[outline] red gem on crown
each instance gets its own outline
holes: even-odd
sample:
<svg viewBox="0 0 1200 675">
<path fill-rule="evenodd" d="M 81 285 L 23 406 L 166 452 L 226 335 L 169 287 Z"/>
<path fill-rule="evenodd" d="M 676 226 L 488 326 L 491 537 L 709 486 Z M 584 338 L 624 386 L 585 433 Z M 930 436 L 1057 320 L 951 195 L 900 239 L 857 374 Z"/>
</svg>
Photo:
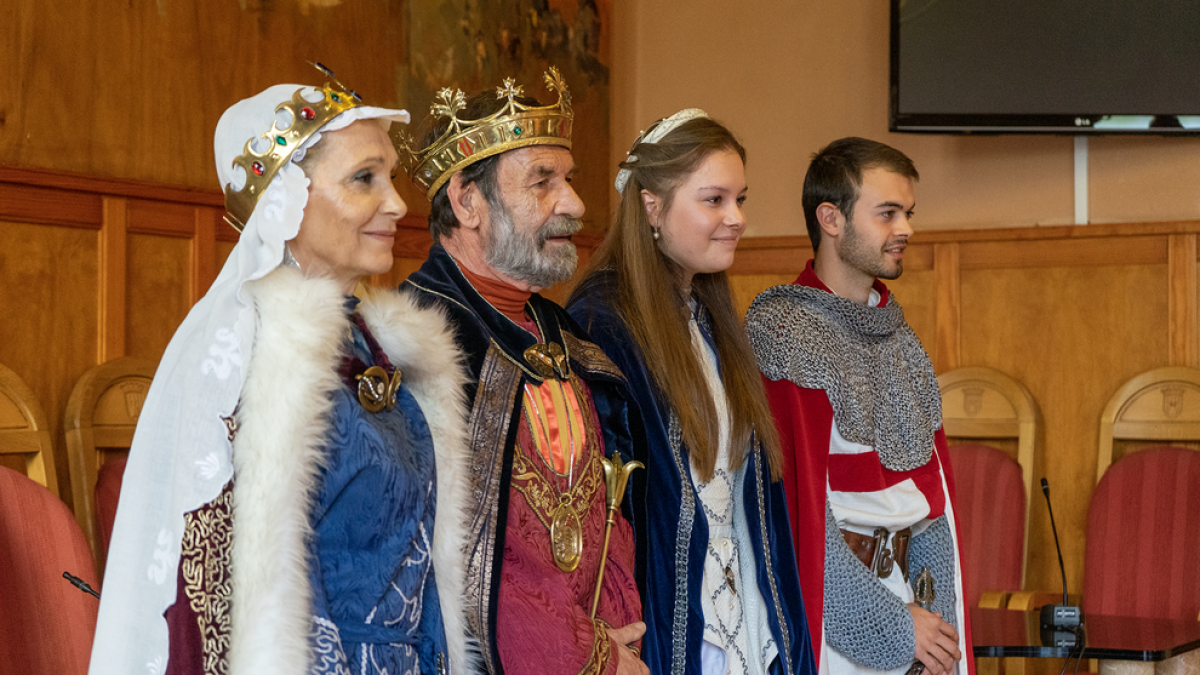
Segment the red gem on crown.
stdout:
<svg viewBox="0 0 1200 675">
<path fill-rule="evenodd" d="M 308 121 L 311 121 L 315 119 L 315 111 L 309 107 L 305 107 L 301 109 L 301 114 L 304 119 Z"/>
<path fill-rule="evenodd" d="M 264 167 L 262 163 L 255 160 L 251 165 L 253 172 L 258 176 L 262 176 L 264 172 Z"/>
</svg>

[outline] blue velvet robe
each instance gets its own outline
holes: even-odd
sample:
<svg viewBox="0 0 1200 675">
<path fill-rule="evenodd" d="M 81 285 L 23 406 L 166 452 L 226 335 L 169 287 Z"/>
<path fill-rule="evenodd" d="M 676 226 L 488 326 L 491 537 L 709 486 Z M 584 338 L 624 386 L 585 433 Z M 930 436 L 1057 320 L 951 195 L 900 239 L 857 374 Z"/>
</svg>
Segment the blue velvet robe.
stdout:
<svg viewBox="0 0 1200 675">
<path fill-rule="evenodd" d="M 669 438 L 670 406 L 655 385 L 635 340 L 609 300 L 615 292 L 615 278 L 611 272 L 601 272 L 585 279 L 573 294 L 567 309 L 626 375 L 646 429 L 646 443 L 635 446 L 648 470 L 633 474 L 632 492 L 626 504 L 637 542 L 637 576 L 642 593 L 644 621 L 648 624 L 641 655 L 654 675 L 676 673 L 672 663 L 681 659 L 684 675 L 698 675 L 704 628 L 700 591 L 708 540 L 708 525 L 691 479 L 686 446 L 677 457 Z M 753 545 L 759 590 L 767 606 L 768 623 L 781 655 L 772 665 L 771 672 L 815 675 L 816 671 L 799 583 L 783 485 L 772 481 L 758 451 L 747 460 L 742 503 Z M 687 608 L 676 617 L 676 605 L 686 601 Z"/>
<path fill-rule="evenodd" d="M 430 430 L 416 400 L 403 386 L 399 389 L 394 409 L 371 413 L 360 404 L 352 377 L 378 362 L 381 352 L 361 326 L 352 323 L 352 340 L 342 370 L 346 385 L 335 391 L 326 444 L 326 463 L 322 468 L 313 513 L 313 562 L 310 568 L 317 625 L 313 673 L 360 673 L 365 662 L 368 672 L 441 674 L 447 648 L 439 600 L 430 554 L 437 494 L 434 449 Z"/>
</svg>

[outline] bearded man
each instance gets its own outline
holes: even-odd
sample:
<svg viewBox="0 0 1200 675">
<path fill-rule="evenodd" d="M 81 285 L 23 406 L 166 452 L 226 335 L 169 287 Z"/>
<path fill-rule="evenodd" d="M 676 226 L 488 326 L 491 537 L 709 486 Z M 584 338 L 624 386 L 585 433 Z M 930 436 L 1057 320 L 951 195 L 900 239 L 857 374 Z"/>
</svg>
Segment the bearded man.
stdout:
<svg viewBox="0 0 1200 675">
<path fill-rule="evenodd" d="M 472 445 L 474 494 L 465 559 L 467 622 L 489 673 L 647 673 L 636 652 L 644 627 L 634 572 L 634 547 L 631 526 L 617 513 L 605 554 L 606 488 L 601 459 L 618 454 L 632 458 L 631 407 L 623 375 L 560 306 L 538 295 L 539 291 L 571 277 L 578 259 L 571 237 L 580 230 L 584 206 L 570 184 L 575 168 L 570 151 L 573 115 L 567 90 L 553 67 L 545 82 L 559 96 L 557 104 L 542 106 L 507 79 L 502 87 L 467 98 L 461 91 L 442 90 L 432 111 L 439 119 L 418 151 L 410 139 L 400 139 L 401 154 L 414 181 L 431 199 L 430 229 L 435 242 L 424 265 L 405 282 L 425 303 L 446 309 L 469 371 L 467 436 Z M 602 579 L 595 611 L 592 605 L 598 578 Z"/>
<path fill-rule="evenodd" d="M 793 284 L 770 288 L 755 299 L 745 322 L 764 380 L 785 457 L 785 483 L 803 593 L 820 671 L 839 675 L 885 671 L 901 675 L 918 659 L 931 675 L 953 675 L 970 652 L 952 497 L 953 488 L 936 376 L 921 343 L 906 322 L 896 298 L 879 279 L 895 280 L 901 275 L 915 201 L 916 167 L 900 150 L 863 138 L 844 138 L 815 154 L 804 181 L 803 206 L 814 257 Z M 931 569 L 937 598 L 929 611 L 914 602 L 914 585 L 923 566 Z"/>
</svg>

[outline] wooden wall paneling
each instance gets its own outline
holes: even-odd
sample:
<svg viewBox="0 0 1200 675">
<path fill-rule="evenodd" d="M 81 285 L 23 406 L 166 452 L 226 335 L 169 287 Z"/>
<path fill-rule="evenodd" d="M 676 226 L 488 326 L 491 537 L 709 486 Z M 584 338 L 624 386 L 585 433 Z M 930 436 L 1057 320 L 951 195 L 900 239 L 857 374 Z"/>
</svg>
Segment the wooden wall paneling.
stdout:
<svg viewBox="0 0 1200 675">
<path fill-rule="evenodd" d="M 102 199 L 100 195 L 40 186 L 4 182 L 5 172 L 0 172 L 0 218 L 6 218 L 17 222 L 84 227 L 94 229 L 100 227 L 102 220 Z"/>
<path fill-rule="evenodd" d="M 1168 304 L 1165 295 L 1167 268 L 1165 260 L 1158 264 L 1111 264 L 1092 267 L 1068 266 L 1036 268 L 963 269 L 961 276 L 962 355 L 963 365 L 986 365 L 1005 372 L 1026 385 L 1041 408 L 1046 425 L 1045 444 L 1035 476 L 1047 476 L 1054 492 L 1056 514 L 1070 588 L 1074 593 L 1081 589 L 1086 511 L 1093 487 L 1100 414 L 1112 393 L 1131 376 L 1166 362 L 1168 355 Z M 1045 507 L 1036 499 L 1030 534 L 1028 587 L 1052 589 L 1059 585 L 1053 542 Z"/>
<path fill-rule="evenodd" d="M 407 215 L 399 222 L 392 254 L 398 258 L 426 259 L 432 243 L 432 237 L 428 228 L 428 218 L 424 216 L 417 216 Z"/>
<path fill-rule="evenodd" d="M 885 283 L 903 309 L 906 320 L 922 343 L 932 362 L 937 363 L 937 288 L 936 271 L 930 267 L 910 266 L 906 251 L 906 262 L 903 274 L 897 280 L 885 280 Z M 931 253 L 932 247 L 926 247 Z"/>
<path fill-rule="evenodd" d="M 744 318 L 754 299 L 761 293 L 771 287 L 792 283 L 798 275 L 800 270 L 795 273 L 771 274 L 748 274 L 730 275 L 730 282 L 733 292 L 735 308 L 739 316 Z"/>
<path fill-rule="evenodd" d="M 935 371 L 941 373 L 957 368 L 961 361 L 961 304 L 959 258 L 959 245 L 955 243 L 934 244 L 934 255 L 936 298 L 936 325 L 934 350 L 938 357 L 934 363 Z"/>
<path fill-rule="evenodd" d="M 814 256 L 807 237 L 766 237 L 741 240 L 733 265 L 728 272 L 732 275 L 751 275 L 760 274 L 791 275 L 789 282 L 793 280 L 802 272 L 807 261 Z"/>
<path fill-rule="evenodd" d="M 421 267 L 426 260 L 423 258 L 396 258 L 393 268 L 393 281 L 398 287 L 410 275 Z"/>
<path fill-rule="evenodd" d="M 9 39 L 0 39 L 0 59 L 7 65 L 0 77 L 3 91 L 42 93 L 8 98 L 3 105 L 7 123 L 0 124 L 0 152 L 18 164 L 206 188 L 214 185 L 212 133 L 221 112 L 236 101 L 280 82 L 320 84 L 323 77 L 306 62 L 320 59 L 373 105 L 401 106 L 408 75 L 407 46 L 409 3 L 244 0 L 240 2 L 188 3 L 41 2 L 37 0 L 11 0 L 5 3 L 5 22 L 19 25 Z M 174 148 L 170 161 L 164 158 L 163 147 Z"/>
<path fill-rule="evenodd" d="M 157 363 L 170 339 L 196 299 L 198 280 L 198 250 L 211 249 L 211 245 L 196 242 L 202 232 L 210 235 L 215 228 L 210 216 L 199 216 L 197 205 L 155 200 L 133 199 L 129 205 L 128 270 L 126 326 L 127 334 L 127 354 Z"/>
<path fill-rule="evenodd" d="M 218 271 L 216 230 L 224 224 L 219 209 L 194 206 L 195 226 L 190 246 L 190 256 L 189 299 L 193 305 L 205 295 L 215 279 Z"/>
<path fill-rule="evenodd" d="M 1198 349 L 1198 314 L 1197 237 L 1195 233 L 1168 235 L 1168 295 L 1169 301 L 1170 365 L 1177 365 L 1195 367 L 1200 365 L 1200 353 Z"/>
<path fill-rule="evenodd" d="M 46 414 L 47 426 L 56 451 L 55 473 L 59 485 L 69 485 L 69 475 L 62 443 L 62 413 L 73 384 L 82 373 L 95 364 L 99 331 L 97 304 L 98 268 L 98 221 L 89 229 L 0 220 L 0 307 L 0 362 L 12 369 L 32 389 Z M 64 491 L 62 498 L 70 505 L 69 491 Z"/>
<path fill-rule="evenodd" d="M 960 265 L 962 269 L 989 268 L 1041 268 L 1057 266 L 1093 266 L 1113 264 L 1128 264 L 1165 262 L 1167 258 L 1167 237 L 1159 235 L 1146 236 L 1082 237 L 1037 240 L 1017 239 L 998 239 L 978 241 L 965 241 L 960 244 Z"/>
<path fill-rule="evenodd" d="M 98 334 L 96 364 L 126 355 L 126 306 L 128 199 L 123 197 L 105 196 L 103 200 L 103 217 L 98 240 L 98 281 L 97 288 Z"/>
<path fill-rule="evenodd" d="M 215 243 L 214 249 L 215 257 L 215 268 L 217 275 L 222 270 L 226 262 L 236 243 L 237 242 L 228 242 L 218 238 Z"/>
<path fill-rule="evenodd" d="M 127 301 L 127 355 L 157 363 L 174 333 L 192 306 L 192 274 L 190 268 L 192 242 L 187 239 L 147 234 L 131 234 L 129 238 Z"/>
</svg>

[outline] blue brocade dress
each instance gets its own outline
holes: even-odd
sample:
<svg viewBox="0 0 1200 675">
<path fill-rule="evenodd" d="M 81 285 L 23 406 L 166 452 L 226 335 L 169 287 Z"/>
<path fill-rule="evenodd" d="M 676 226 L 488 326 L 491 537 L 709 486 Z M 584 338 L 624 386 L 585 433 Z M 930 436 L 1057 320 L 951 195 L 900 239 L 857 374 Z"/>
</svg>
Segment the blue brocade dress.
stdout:
<svg viewBox="0 0 1200 675">
<path fill-rule="evenodd" d="M 394 409 L 371 413 L 360 404 L 353 376 L 376 364 L 390 371 L 390 365 L 361 320 L 352 315 L 352 340 L 341 372 L 346 385 L 336 391 L 327 436 L 326 465 L 321 469 L 314 508 L 311 577 L 314 594 L 314 673 L 387 673 L 391 675 L 444 673 L 445 634 L 430 552 L 433 537 L 436 500 L 435 456 L 430 430 L 417 402 L 404 386 L 398 389 Z"/>
</svg>

